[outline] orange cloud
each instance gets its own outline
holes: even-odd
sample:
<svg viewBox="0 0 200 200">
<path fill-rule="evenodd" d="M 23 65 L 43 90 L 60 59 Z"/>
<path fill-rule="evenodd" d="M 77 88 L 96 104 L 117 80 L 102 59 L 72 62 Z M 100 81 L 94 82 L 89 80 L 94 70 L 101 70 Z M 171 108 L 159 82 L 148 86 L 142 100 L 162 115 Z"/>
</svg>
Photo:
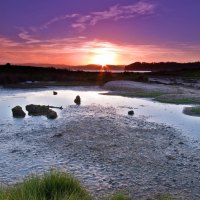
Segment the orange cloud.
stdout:
<svg viewBox="0 0 200 200">
<path fill-rule="evenodd" d="M 14 63 L 38 63 L 61 64 L 77 65 L 84 64 L 88 64 L 92 62 L 101 58 L 105 60 L 105 62 L 114 62 L 108 64 L 128 64 L 137 61 L 150 62 L 171 61 L 186 62 L 191 61 L 195 61 L 199 60 L 199 46 L 191 44 L 180 44 L 182 45 L 175 44 L 171 47 L 162 47 L 155 45 L 137 45 L 123 44 L 113 43 L 106 41 L 95 40 L 90 40 L 84 37 L 80 37 L 60 39 L 54 39 L 41 41 L 34 38 L 29 35 L 21 35 L 24 40 L 22 44 L 0 36 L 0 62 L 3 63 L 9 62 Z"/>
</svg>

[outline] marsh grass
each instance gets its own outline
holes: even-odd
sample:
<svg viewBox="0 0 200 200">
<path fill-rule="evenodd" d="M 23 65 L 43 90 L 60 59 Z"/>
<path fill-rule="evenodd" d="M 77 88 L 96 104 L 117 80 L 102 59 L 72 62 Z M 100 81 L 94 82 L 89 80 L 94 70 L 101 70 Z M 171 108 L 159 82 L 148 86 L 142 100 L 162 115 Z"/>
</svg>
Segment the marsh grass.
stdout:
<svg viewBox="0 0 200 200">
<path fill-rule="evenodd" d="M 178 104 L 193 104 L 197 103 L 195 100 L 187 98 L 177 99 L 175 99 L 171 98 L 173 99 L 165 98 L 161 97 L 163 98 L 161 98 L 157 97 L 159 98 L 155 98 L 155 100 L 161 103 L 165 103 Z"/>
<path fill-rule="evenodd" d="M 192 112 L 197 115 L 200 115 L 200 107 L 193 107 L 192 109 L 191 107 L 191 112 Z"/>
<path fill-rule="evenodd" d="M 184 108 L 183 113 L 187 115 L 196 116 L 200 116 L 200 106 L 195 106 L 197 107 L 188 107 Z"/>
<path fill-rule="evenodd" d="M 91 200 L 91 198 L 88 192 L 81 186 L 79 182 L 70 175 L 65 173 L 52 171 L 41 176 L 34 176 L 26 180 L 22 183 L 17 184 L 6 188 L 2 188 L 0 191 L 0 200 L 80 200 L 78 199 L 85 200 Z"/>
</svg>

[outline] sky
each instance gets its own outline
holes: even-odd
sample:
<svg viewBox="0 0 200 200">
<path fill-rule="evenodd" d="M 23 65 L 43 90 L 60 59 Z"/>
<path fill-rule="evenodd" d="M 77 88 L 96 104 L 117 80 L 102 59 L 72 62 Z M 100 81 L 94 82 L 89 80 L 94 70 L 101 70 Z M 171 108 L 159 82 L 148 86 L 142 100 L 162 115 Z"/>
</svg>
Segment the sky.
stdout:
<svg viewBox="0 0 200 200">
<path fill-rule="evenodd" d="M 97 64 L 129 64 L 137 61 L 144 62 L 166 62 L 170 61 L 181 62 L 191 62 L 200 60 L 200 0 L 58 0 L 19 0 L 15 1 L 11 0 L 0 0 L 0 63 L 5 63 L 9 62 L 14 64 L 25 63 L 55 64 L 74 65 Z"/>
</svg>

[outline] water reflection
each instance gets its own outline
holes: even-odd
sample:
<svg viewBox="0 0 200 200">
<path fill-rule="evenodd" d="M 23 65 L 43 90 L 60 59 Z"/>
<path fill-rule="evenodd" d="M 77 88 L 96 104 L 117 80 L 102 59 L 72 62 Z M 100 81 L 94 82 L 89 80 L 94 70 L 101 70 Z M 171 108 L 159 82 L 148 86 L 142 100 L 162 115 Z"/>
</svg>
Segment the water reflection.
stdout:
<svg viewBox="0 0 200 200">
<path fill-rule="evenodd" d="M 13 106 L 20 105 L 25 111 L 25 106 L 28 104 L 35 104 L 56 106 L 66 108 L 71 105 L 74 105 L 74 99 L 77 95 L 81 95 L 81 106 L 95 105 L 99 105 L 107 107 L 112 107 L 116 110 L 118 114 L 127 115 L 128 110 L 134 109 L 136 117 L 153 122 L 162 123 L 167 125 L 172 126 L 180 130 L 183 134 L 192 138 L 196 138 L 200 139 L 200 133 L 199 135 L 200 125 L 200 118 L 184 115 L 182 112 L 184 105 L 180 105 L 164 104 L 156 102 L 146 99 L 135 98 L 131 98 L 116 96 L 112 96 L 100 95 L 105 92 L 98 87 L 71 87 L 69 88 L 54 88 L 31 90 L 14 90 L 0 89 L 1 96 L 0 99 L 0 121 L 7 123 L 11 123 L 15 126 L 20 126 L 20 124 L 23 119 L 13 119 L 11 110 Z M 45 117 L 35 117 L 31 120 L 36 120 L 40 123 L 49 122 Z M 59 109 L 55 111 L 58 113 L 59 117 L 63 117 L 62 113 Z M 57 96 L 52 94 L 54 90 L 58 92 Z M 26 118 L 30 118 L 27 114 Z"/>
</svg>

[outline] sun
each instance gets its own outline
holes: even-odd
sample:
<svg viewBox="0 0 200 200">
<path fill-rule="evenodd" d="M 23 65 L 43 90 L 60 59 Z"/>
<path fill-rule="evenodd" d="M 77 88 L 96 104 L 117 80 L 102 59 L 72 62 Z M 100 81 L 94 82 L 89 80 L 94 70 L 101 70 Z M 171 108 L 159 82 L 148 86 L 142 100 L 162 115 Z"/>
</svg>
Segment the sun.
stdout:
<svg viewBox="0 0 200 200">
<path fill-rule="evenodd" d="M 111 49 L 103 48 L 98 48 L 100 49 L 96 49 L 94 53 L 94 56 L 92 58 L 92 62 L 93 64 L 97 64 L 103 66 L 110 64 L 116 64 L 116 53 L 110 50 Z"/>
</svg>

